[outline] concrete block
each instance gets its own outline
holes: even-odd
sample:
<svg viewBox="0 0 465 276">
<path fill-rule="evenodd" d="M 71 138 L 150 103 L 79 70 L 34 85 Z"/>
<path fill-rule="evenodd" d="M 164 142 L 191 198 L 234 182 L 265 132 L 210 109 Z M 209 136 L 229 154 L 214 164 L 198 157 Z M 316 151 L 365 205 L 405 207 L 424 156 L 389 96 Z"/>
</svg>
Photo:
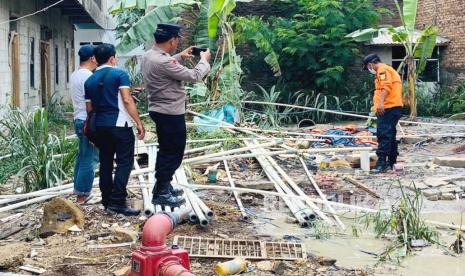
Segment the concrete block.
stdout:
<svg viewBox="0 0 465 276">
<path fill-rule="evenodd" d="M 451 184 L 444 186 L 439 188 L 439 191 L 442 193 L 440 194 L 451 193 L 458 193 L 462 192 L 462 190 L 459 186 Z"/>
<path fill-rule="evenodd" d="M 440 199 L 443 200 L 452 200 L 456 199 L 456 196 L 452 193 L 444 193 L 446 194 L 441 194 L 441 195 Z"/>
<path fill-rule="evenodd" d="M 457 168 L 465 168 L 465 157 L 436 157 L 433 161 L 434 164 L 441 166 L 445 166 Z"/>
<path fill-rule="evenodd" d="M 427 190 L 423 190 L 422 192 L 425 197 L 429 197 L 433 196 L 440 195 L 440 191 L 437 189 L 425 189 Z"/>
<path fill-rule="evenodd" d="M 434 195 L 426 198 L 429 200 L 432 201 L 438 201 L 439 199 L 439 195 Z"/>
<path fill-rule="evenodd" d="M 444 179 L 437 177 L 428 177 L 423 180 L 424 184 L 425 184 L 430 187 L 438 187 L 447 185 L 449 182 L 444 180 Z"/>
</svg>

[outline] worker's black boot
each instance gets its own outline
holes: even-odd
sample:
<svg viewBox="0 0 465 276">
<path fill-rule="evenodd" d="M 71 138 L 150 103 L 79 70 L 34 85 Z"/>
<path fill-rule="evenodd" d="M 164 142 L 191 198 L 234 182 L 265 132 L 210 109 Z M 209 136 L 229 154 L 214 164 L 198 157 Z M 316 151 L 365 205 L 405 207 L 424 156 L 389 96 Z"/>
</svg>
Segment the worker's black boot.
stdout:
<svg viewBox="0 0 465 276">
<path fill-rule="evenodd" d="M 153 205 L 159 205 L 173 207 L 179 207 L 186 202 L 184 198 L 177 196 L 172 195 L 174 194 L 168 193 L 166 194 L 154 194 L 152 201 Z"/>
<path fill-rule="evenodd" d="M 383 173 L 387 171 L 388 167 L 388 163 L 386 161 L 386 157 L 378 157 L 378 159 L 374 168 L 369 172 L 374 173 Z"/>
<path fill-rule="evenodd" d="M 392 171 L 394 168 L 394 164 L 398 163 L 397 162 L 397 155 L 393 156 L 388 156 L 388 169 L 389 167 Z"/>
</svg>

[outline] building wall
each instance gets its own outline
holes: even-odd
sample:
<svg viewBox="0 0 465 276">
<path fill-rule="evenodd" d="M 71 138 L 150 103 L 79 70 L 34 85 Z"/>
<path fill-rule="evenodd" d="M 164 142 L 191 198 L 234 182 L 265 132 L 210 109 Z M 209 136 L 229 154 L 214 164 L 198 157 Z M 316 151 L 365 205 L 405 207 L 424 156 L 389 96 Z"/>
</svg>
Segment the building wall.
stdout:
<svg viewBox="0 0 465 276">
<path fill-rule="evenodd" d="M 445 49 L 442 56 L 442 66 L 448 74 L 452 74 L 456 81 L 465 80 L 465 18 L 464 14 L 465 8 L 465 1 L 461 0 L 424 0 L 419 2 L 417 18 L 417 28 L 422 28 L 429 25 L 437 25 L 440 31 L 440 35 L 450 39 L 450 43 Z"/>
<path fill-rule="evenodd" d="M 392 15 L 386 14 L 383 15 L 380 21 L 380 25 L 386 25 L 399 26 L 401 25 L 401 21 L 398 12 L 397 8 L 393 0 L 373 0 L 373 5 L 377 8 L 382 8 L 388 10 L 392 13 Z M 400 5 L 402 5 L 402 1 L 398 1 Z M 418 1 L 421 2 L 423 1 Z"/>
<path fill-rule="evenodd" d="M 41 97 L 41 57 L 40 53 L 41 37 L 41 27 L 48 27 L 52 32 L 52 39 L 43 42 L 49 43 L 50 77 L 50 91 L 52 95 L 56 91 L 61 97 L 68 98 L 69 85 L 66 81 L 65 49 L 68 48 L 69 57 L 70 73 L 73 68 L 73 26 L 66 16 L 62 16 L 60 10 L 56 8 L 16 21 L 16 28 L 19 35 L 20 65 L 20 108 L 27 110 L 42 104 Z M 8 34 L 10 33 L 10 24 L 0 24 L 0 106 L 7 106 L 11 104 L 12 84 L 11 70 L 9 65 L 10 59 Z M 36 11 L 43 6 L 36 5 L 36 1 L 26 1 L 2 0 L 0 3 L 0 23 L 9 20 L 11 16 L 22 16 Z M 34 37 L 34 87 L 30 85 L 29 59 L 31 51 L 30 46 L 30 39 Z M 59 51 L 59 81 L 57 85 L 55 79 L 55 53 L 54 48 L 57 44 Z"/>
</svg>

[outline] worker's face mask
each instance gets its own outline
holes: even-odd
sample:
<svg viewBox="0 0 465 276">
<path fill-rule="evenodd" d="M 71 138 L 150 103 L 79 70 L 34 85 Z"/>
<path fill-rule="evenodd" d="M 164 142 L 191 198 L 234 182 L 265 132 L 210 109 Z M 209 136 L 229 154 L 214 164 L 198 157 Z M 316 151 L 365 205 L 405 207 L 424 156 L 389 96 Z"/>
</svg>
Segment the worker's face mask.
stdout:
<svg viewBox="0 0 465 276">
<path fill-rule="evenodd" d="M 370 73 L 374 75 L 376 75 L 376 70 L 374 70 L 371 64 L 368 64 L 367 68 Z"/>
</svg>

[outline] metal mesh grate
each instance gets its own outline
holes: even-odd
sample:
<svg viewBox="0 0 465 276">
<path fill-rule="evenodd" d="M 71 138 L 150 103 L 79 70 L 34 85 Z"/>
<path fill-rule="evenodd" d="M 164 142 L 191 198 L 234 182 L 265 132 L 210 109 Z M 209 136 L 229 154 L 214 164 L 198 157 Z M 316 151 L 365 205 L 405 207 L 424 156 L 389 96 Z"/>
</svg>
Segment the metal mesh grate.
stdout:
<svg viewBox="0 0 465 276">
<path fill-rule="evenodd" d="M 192 257 L 228 258 L 242 257 L 248 259 L 262 259 L 285 260 L 303 259 L 307 257 L 304 243 L 272 242 L 253 240 L 237 240 L 233 239 L 229 240 L 197 237 L 179 236 L 175 236 L 174 239 L 173 244 L 188 251 L 191 258 Z"/>
</svg>

